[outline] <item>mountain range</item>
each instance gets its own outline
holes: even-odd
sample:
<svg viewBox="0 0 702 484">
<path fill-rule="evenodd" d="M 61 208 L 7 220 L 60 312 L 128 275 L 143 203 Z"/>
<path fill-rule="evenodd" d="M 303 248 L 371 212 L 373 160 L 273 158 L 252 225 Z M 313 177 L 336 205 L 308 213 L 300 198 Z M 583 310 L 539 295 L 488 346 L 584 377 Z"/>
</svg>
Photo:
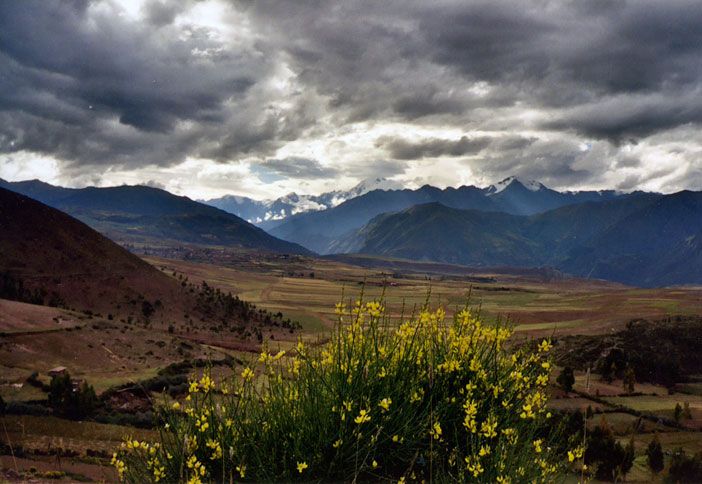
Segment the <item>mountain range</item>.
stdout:
<svg viewBox="0 0 702 484">
<path fill-rule="evenodd" d="M 376 178 L 364 180 L 349 190 L 327 192 L 320 195 L 303 195 L 293 192 L 273 200 L 256 200 L 246 197 L 234 195 L 228 195 L 218 198 L 200 201 L 207 204 L 221 209 L 238 216 L 250 222 L 269 229 L 275 226 L 287 217 L 301 213 L 326 210 L 346 201 L 374 190 L 389 190 L 401 188 L 398 183 L 384 178 Z"/>
<path fill-rule="evenodd" d="M 427 185 L 415 190 L 374 190 L 346 201 L 332 208 L 323 211 L 303 213 L 289 217 L 272 227 L 265 227 L 271 234 L 282 239 L 297 243 L 321 254 L 327 254 L 342 251 L 343 245 L 362 227 L 380 214 L 399 211 L 421 204 L 436 202 L 452 208 L 499 212 L 516 215 L 530 215 L 569 205 L 592 201 L 603 201 L 629 197 L 630 195 L 609 190 L 601 191 L 561 192 L 550 189 L 539 183 L 522 181 L 513 176 L 485 189 L 473 186 L 450 187 L 442 189 Z"/>
<path fill-rule="evenodd" d="M 679 284 L 702 284 L 702 193 L 685 191 L 669 195 L 638 193 L 605 201 L 574 204 L 531 216 L 451 208 L 436 202 L 413 206 L 400 212 L 380 215 L 340 243 L 339 252 L 358 253 L 416 260 L 433 261 L 476 266 L 514 266 L 527 267 L 550 266 L 576 276 L 605 279 L 641 286 L 657 286 Z"/>
<path fill-rule="evenodd" d="M 36 180 L 24 182 L 0 182 L 0 186 L 25 194 L 76 217 L 100 232 L 121 243 L 176 244 L 184 243 L 300 254 L 358 254 L 478 266 L 551 267 L 576 276 L 605 279 L 641 286 L 655 286 L 681 284 L 702 284 L 702 193 L 685 191 L 669 195 L 642 192 L 622 193 L 610 190 L 602 191 L 558 192 L 536 182 L 511 177 L 487 188 L 468 186 L 441 189 L 427 185 L 417 189 L 370 189 L 374 184 L 359 187 L 357 197 L 350 191 L 343 194 L 348 199 L 329 208 L 295 214 L 280 220 L 269 220 L 261 223 L 270 233 L 220 209 L 151 187 L 141 186 L 72 189 L 53 186 Z M 374 183 L 381 186 L 385 181 L 378 179 Z M 290 196 L 286 203 L 296 201 Z"/>
<path fill-rule="evenodd" d="M 230 213 L 157 188 L 145 186 L 92 187 L 77 189 L 58 187 L 36 180 L 20 182 L 7 182 L 0 179 L 0 187 L 23 194 L 64 212 L 80 220 L 113 240 L 125 243 L 146 243 L 156 245 L 179 243 L 234 247 L 283 253 L 306 254 L 310 251 L 294 243 L 287 242 L 270 235 L 263 230 Z"/>
</svg>

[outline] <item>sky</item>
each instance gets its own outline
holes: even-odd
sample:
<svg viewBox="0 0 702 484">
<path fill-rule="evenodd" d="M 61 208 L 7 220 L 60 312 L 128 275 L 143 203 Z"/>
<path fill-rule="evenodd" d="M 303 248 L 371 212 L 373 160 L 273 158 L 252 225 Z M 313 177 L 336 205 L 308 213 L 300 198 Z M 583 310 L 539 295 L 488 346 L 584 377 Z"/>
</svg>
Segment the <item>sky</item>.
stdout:
<svg viewBox="0 0 702 484">
<path fill-rule="evenodd" d="M 313 194 L 351 187 L 363 179 L 384 177 L 408 187 L 488 185 L 513 174 L 560 190 L 605 189 L 663 191 L 702 190 L 702 3 L 698 1 L 601 0 L 375 1 L 334 0 L 0 0 L 0 177 L 10 181 L 35 178 L 65 186 L 148 184 L 197 199 L 233 194 L 270 199 L 292 191 Z"/>
</svg>

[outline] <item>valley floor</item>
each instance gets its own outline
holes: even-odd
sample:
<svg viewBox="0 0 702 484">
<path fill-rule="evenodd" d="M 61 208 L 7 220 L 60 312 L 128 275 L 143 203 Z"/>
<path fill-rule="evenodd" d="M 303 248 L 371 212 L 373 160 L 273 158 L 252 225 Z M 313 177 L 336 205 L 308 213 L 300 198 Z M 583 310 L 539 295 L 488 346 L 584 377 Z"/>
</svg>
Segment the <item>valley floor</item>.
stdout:
<svg viewBox="0 0 702 484">
<path fill-rule="evenodd" d="M 333 260 L 298 257 L 290 260 L 250 256 L 246 263 L 223 264 L 217 260 L 183 260 L 152 256 L 145 259 L 168 275 L 179 275 L 197 284 L 205 280 L 208 285 L 236 295 L 274 313 L 279 311 L 302 325 L 296 332 L 279 331 L 267 337 L 270 349 L 290 349 L 300 336 L 309 341 L 320 341 L 335 322 L 334 303 L 363 296 L 367 300 L 384 296 L 391 316 L 408 315 L 429 300 L 432 305 L 443 304 L 449 313 L 467 304 L 488 318 L 507 320 L 515 327 L 516 342 L 539 336 L 592 335 L 610 334 L 635 318 L 658 319 L 676 315 L 702 314 L 702 290 L 694 288 L 638 289 L 605 282 L 569 279 L 546 272 L 518 273 L 498 271 L 416 266 L 406 263 L 399 268 L 363 267 Z M 35 372 L 35 380 L 47 385 L 49 369 L 64 365 L 73 376 L 91 382 L 98 394 L 128 382 L 143 382 L 158 375 L 158 371 L 184 360 L 220 360 L 228 356 L 235 366 L 214 366 L 215 378 L 227 377 L 244 362 L 252 361 L 260 347 L 255 341 L 236 344 L 219 334 L 172 332 L 161 326 L 147 327 L 65 310 L 0 300 L 0 395 L 9 407 L 32 403 L 47 398 L 42 386 L 29 384 L 28 379 Z M 592 409 L 595 415 L 587 424 L 592 427 L 605 421 L 623 442 L 633 437 L 638 456 L 628 482 L 650 482 L 643 451 L 656 432 L 666 452 L 682 446 L 689 454 L 702 450 L 702 388 L 699 383 L 680 384 L 671 395 L 664 387 L 638 383 L 635 396 L 627 395 L 620 380 L 606 385 L 593 374 L 588 383 L 585 373 L 576 373 L 574 392 L 567 394 L 553 387 L 551 406 L 556 409 Z M 47 415 L 25 415 L 2 416 L 0 479 L 46 479 L 50 471 L 62 472 L 54 478 L 112 481 L 116 477 L 109 464 L 110 450 L 125 437 L 150 438 L 154 432 L 125 425 L 69 421 Z M 674 425 L 670 424 L 676 404 L 689 405 L 690 415 Z M 158 403 L 167 396 L 151 391 L 149 398 Z M 202 372 L 195 366 L 190 372 Z"/>
</svg>

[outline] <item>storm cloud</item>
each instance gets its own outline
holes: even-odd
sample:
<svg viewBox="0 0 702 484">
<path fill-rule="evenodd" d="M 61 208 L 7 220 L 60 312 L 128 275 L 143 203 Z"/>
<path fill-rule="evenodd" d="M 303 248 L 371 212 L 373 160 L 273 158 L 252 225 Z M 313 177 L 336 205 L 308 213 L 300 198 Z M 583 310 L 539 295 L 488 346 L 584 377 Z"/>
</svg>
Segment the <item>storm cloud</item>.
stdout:
<svg viewBox="0 0 702 484">
<path fill-rule="evenodd" d="M 324 178 L 329 178 L 337 174 L 338 170 L 332 167 L 324 167 L 316 160 L 294 157 L 290 157 L 283 159 L 271 159 L 267 160 L 260 165 L 263 168 L 271 171 L 279 175 L 295 178 L 305 179 Z"/>
<path fill-rule="evenodd" d="M 484 137 L 470 139 L 464 136 L 457 140 L 439 139 L 435 138 L 425 139 L 418 142 L 414 142 L 401 138 L 390 138 L 384 137 L 378 140 L 377 144 L 387 149 L 393 158 L 403 160 L 411 160 L 429 157 L 450 156 L 462 156 L 477 153 L 490 144 L 490 138 Z"/>
<path fill-rule="evenodd" d="M 208 191 L 208 172 L 217 174 L 211 185 L 221 192 L 223 170 L 204 166 L 236 165 L 230 188 L 250 193 L 294 189 L 297 183 L 315 192 L 383 173 L 409 183 L 489 183 L 512 174 L 538 179 L 557 188 L 700 189 L 702 138 L 697 129 L 702 121 L 702 4 L 692 1 L 577 0 L 403 2 L 228 0 L 0 0 L 0 173 L 20 173 L 12 160 L 49 159 L 56 165 L 55 181 L 93 180 L 98 172 L 104 184 L 131 181 L 160 183 L 180 189 L 196 178 L 198 185 L 189 191 Z M 263 170 L 285 178 L 270 187 L 256 176 Z M 160 179 L 153 178 L 160 168 L 169 172 Z M 252 180 L 239 183 L 243 170 Z M 169 185 L 175 172 L 184 178 Z"/>
</svg>

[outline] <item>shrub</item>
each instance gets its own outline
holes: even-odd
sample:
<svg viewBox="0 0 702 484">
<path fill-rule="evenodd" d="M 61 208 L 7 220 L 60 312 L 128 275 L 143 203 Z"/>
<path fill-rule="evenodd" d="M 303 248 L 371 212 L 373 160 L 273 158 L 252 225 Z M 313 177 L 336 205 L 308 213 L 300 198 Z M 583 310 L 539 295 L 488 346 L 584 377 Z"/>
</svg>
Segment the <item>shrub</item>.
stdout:
<svg viewBox="0 0 702 484">
<path fill-rule="evenodd" d="M 563 389 L 567 393 L 571 392 L 575 383 L 575 379 L 573 369 L 570 367 L 565 367 L 561 372 L 557 378 L 557 382 Z"/>
<path fill-rule="evenodd" d="M 392 324 L 379 302 L 358 303 L 348 312 L 342 304 L 337 305 L 338 323 L 327 344 L 311 347 L 299 342 L 296 351 L 287 356 L 282 351 L 272 356 L 264 347 L 256 367 L 246 366 L 238 379 L 216 385 L 206 371 L 201 380 L 191 382 L 185 403 L 162 409 L 159 442 L 125 441 L 112 458 L 122 480 L 130 482 L 201 480 L 221 482 L 246 478 L 254 481 L 424 479 L 500 482 L 550 481 L 583 454 L 581 447 L 567 453 L 545 407 L 545 391 L 551 366 L 547 356 L 551 344 L 544 340 L 536 353 L 523 348 L 511 354 L 503 346 L 511 331 L 482 323 L 466 309 L 457 314 L 452 323 L 444 321 L 444 310 L 423 310 L 417 317 Z"/>
<path fill-rule="evenodd" d="M 693 456 L 687 456 L 685 452 L 681 449 L 678 449 L 672 456 L 670 465 L 669 474 L 667 481 L 672 482 L 700 482 L 702 479 L 702 455 L 698 453 Z"/>
<path fill-rule="evenodd" d="M 73 419 L 78 419 L 91 416 L 97 407 L 98 401 L 93 387 L 84 382 L 77 388 L 74 388 L 74 384 L 67 372 L 62 375 L 52 377 L 49 389 L 48 401 L 55 413 Z"/>
<path fill-rule="evenodd" d="M 27 415 L 42 416 L 51 414 L 51 410 L 47 407 L 41 404 L 24 402 L 7 402 L 5 409 L 5 413 L 9 415 Z"/>
<path fill-rule="evenodd" d="M 603 423 L 594 429 L 588 438 L 587 449 L 585 453 L 585 462 L 589 465 L 597 464 L 595 475 L 598 480 L 616 482 L 625 476 L 633 466 L 634 456 L 634 446 L 631 440 L 626 447 L 617 442 L 611 429 L 603 418 Z"/>
<path fill-rule="evenodd" d="M 657 474 L 663 470 L 664 466 L 664 456 L 661 444 L 656 435 L 649 444 L 646 451 L 647 457 L 647 462 L 649 467 L 654 474 Z"/>
</svg>

